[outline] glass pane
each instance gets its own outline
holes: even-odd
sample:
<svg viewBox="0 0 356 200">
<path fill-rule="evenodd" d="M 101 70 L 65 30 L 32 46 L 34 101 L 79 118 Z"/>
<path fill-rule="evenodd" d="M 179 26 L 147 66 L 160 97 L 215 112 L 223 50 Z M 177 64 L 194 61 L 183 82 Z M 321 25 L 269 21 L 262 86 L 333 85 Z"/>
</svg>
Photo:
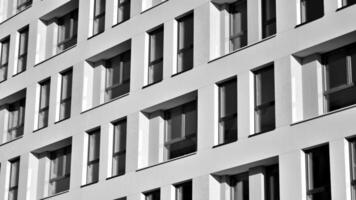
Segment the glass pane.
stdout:
<svg viewBox="0 0 356 200">
<path fill-rule="evenodd" d="M 347 69 L 347 61 L 346 57 L 345 52 L 342 52 L 328 56 L 327 61 L 326 71 L 328 79 L 328 84 L 329 88 L 334 88 L 338 86 L 347 84 L 347 76 L 348 78 Z"/>
<path fill-rule="evenodd" d="M 262 9 L 263 15 L 263 20 L 262 18 L 263 24 L 263 37 L 267 37 L 275 34 L 276 32 L 276 4 L 275 0 L 263 0 L 262 5 L 263 3 L 263 11 Z"/>
<path fill-rule="evenodd" d="M 105 0 L 95 0 L 94 16 L 98 16 L 100 14 L 105 12 Z"/>
<path fill-rule="evenodd" d="M 124 153 L 113 157 L 113 163 L 112 172 L 112 176 L 123 175 L 125 173 L 126 163 L 126 154 Z"/>
<path fill-rule="evenodd" d="M 177 186 L 176 187 L 176 200 L 192 200 L 192 182 L 190 181 L 185 183 L 184 183 Z"/>
<path fill-rule="evenodd" d="M 324 9 L 323 0 L 301 0 L 302 21 L 302 23 L 305 22 L 314 20 L 319 18 L 323 16 L 324 12 Z"/>
<path fill-rule="evenodd" d="M 72 71 L 68 71 L 68 72 L 62 74 L 62 79 L 61 96 L 61 100 L 63 100 L 71 97 L 72 89 Z"/>
<path fill-rule="evenodd" d="M 39 111 L 38 125 L 38 129 L 44 127 L 48 125 L 48 110 L 44 110 L 40 112 Z"/>
<path fill-rule="evenodd" d="M 182 156 L 186 154 L 192 153 L 196 151 L 196 135 L 193 137 L 188 138 L 190 139 L 181 140 L 178 142 L 173 143 L 171 144 L 167 147 L 168 153 L 168 159 L 171 159 Z"/>
<path fill-rule="evenodd" d="M 169 141 L 180 138 L 183 136 L 182 133 L 182 125 L 183 127 L 182 120 L 182 108 L 180 107 L 178 107 L 173 109 L 168 112 L 167 126 L 167 130 L 168 132 L 166 140 Z"/>
<path fill-rule="evenodd" d="M 163 74 L 163 62 L 159 62 L 159 63 L 151 65 L 150 67 L 149 65 L 149 69 L 148 74 L 149 74 L 148 79 L 148 84 L 151 84 L 159 81 L 162 80 Z"/>
<path fill-rule="evenodd" d="M 233 198 L 231 199 L 236 200 L 248 200 L 249 198 L 249 185 L 248 176 L 246 176 L 238 178 L 235 184 L 232 189 L 232 194 L 231 194 Z"/>
<path fill-rule="evenodd" d="M 114 153 L 127 150 L 126 149 L 126 120 L 120 122 L 114 126 Z"/>
<path fill-rule="evenodd" d="M 19 174 L 20 160 L 16 160 L 11 162 L 10 177 L 10 181 L 9 186 L 10 188 L 15 187 L 19 186 L 18 185 Z"/>
<path fill-rule="evenodd" d="M 8 63 L 9 45 L 9 40 L 4 40 L 6 41 L 1 42 L 1 56 L 0 59 L 1 57 L 0 61 L 1 59 L 0 65 L 3 65 Z"/>
<path fill-rule="evenodd" d="M 47 107 L 48 107 L 49 103 L 50 87 L 50 81 L 46 81 L 42 83 L 41 83 L 40 100 L 40 109 Z"/>
<path fill-rule="evenodd" d="M 237 113 L 237 83 L 236 79 L 229 81 L 220 85 L 219 86 L 219 95 L 220 101 L 219 99 L 220 105 L 219 109 L 220 111 L 220 118 L 235 114 Z"/>
<path fill-rule="evenodd" d="M 71 101 L 64 101 L 66 102 L 62 102 L 60 105 L 60 109 L 59 120 L 66 119 L 70 117 L 71 109 Z"/>
<path fill-rule="evenodd" d="M 17 73 L 23 72 L 26 68 L 27 60 L 27 55 L 25 55 L 23 56 L 18 58 L 17 67 Z"/>
<path fill-rule="evenodd" d="M 196 102 L 194 102 L 192 103 L 187 104 L 184 106 L 185 120 L 185 131 L 184 135 L 187 137 L 198 134 L 197 133 L 197 117 Z"/>
<path fill-rule="evenodd" d="M 160 191 L 159 189 L 154 191 L 147 193 L 149 194 L 145 194 L 145 200 L 160 200 Z"/>
<path fill-rule="evenodd" d="M 7 74 L 7 66 L 0 66 L 0 82 L 3 82 L 1 81 L 6 80 Z"/>
<path fill-rule="evenodd" d="M 257 133 L 269 131 L 275 129 L 275 106 L 273 105 L 271 106 L 265 107 L 260 109 L 255 112 L 255 133 Z"/>
<path fill-rule="evenodd" d="M 178 54 L 178 60 L 177 69 L 177 73 L 188 70 L 192 68 L 193 68 L 193 48 L 189 48 L 191 49 L 186 49 Z"/>
<path fill-rule="evenodd" d="M 345 89 L 335 93 L 328 95 L 328 111 L 332 111 L 335 110 L 352 105 L 356 103 L 356 87 L 352 87 Z"/>
<path fill-rule="evenodd" d="M 266 167 L 266 173 L 265 177 L 266 187 L 266 200 L 279 200 L 279 170 L 278 165 L 274 165 L 272 166 Z"/>
<path fill-rule="evenodd" d="M 27 52 L 28 38 L 28 29 L 25 30 L 20 32 L 19 50 L 19 55 L 22 55 Z"/>
<path fill-rule="evenodd" d="M 230 46 L 230 50 L 232 51 L 236 49 L 240 48 L 246 45 L 247 45 L 247 5 L 246 0 L 241 0 L 229 5 L 230 6 L 230 11 L 229 9 L 230 15 L 230 42 L 231 42 Z"/>
<path fill-rule="evenodd" d="M 351 193 L 352 197 L 351 195 L 352 199 L 353 200 L 355 200 L 356 198 L 356 185 L 352 185 L 351 188 Z"/>
<path fill-rule="evenodd" d="M 67 177 L 62 179 L 61 179 L 57 181 L 52 182 L 50 185 L 50 192 L 49 190 L 50 195 L 52 195 L 65 191 L 69 189 L 70 180 L 69 177 Z"/>
<path fill-rule="evenodd" d="M 130 17 L 130 5 L 131 1 L 129 0 L 117 0 L 119 1 L 118 6 L 118 16 L 117 23 L 118 23 L 128 20 Z"/>
<path fill-rule="evenodd" d="M 18 198 L 18 189 L 13 189 L 9 191 L 8 196 L 8 200 L 17 200 Z"/>
<path fill-rule="evenodd" d="M 93 31 L 93 35 L 99 34 L 100 33 L 104 31 L 105 27 L 105 17 L 103 16 L 104 17 L 96 18 L 94 21 Z"/>
<path fill-rule="evenodd" d="M 351 170 L 351 180 L 356 180 L 356 141 L 352 141 L 351 143 L 350 141 L 350 163 L 351 165 L 350 164 Z"/>
<path fill-rule="evenodd" d="M 189 15 L 182 18 L 183 19 L 178 20 L 179 24 L 178 23 L 179 29 L 179 37 L 178 41 L 179 41 L 178 45 L 178 49 L 180 50 L 188 47 L 192 45 L 193 45 L 194 31 L 194 25 L 193 14 L 189 14 Z"/>
<path fill-rule="evenodd" d="M 163 58 L 163 28 L 160 28 L 150 33 L 150 59 L 149 61 L 150 63 L 159 59 Z"/>
<path fill-rule="evenodd" d="M 219 123 L 219 143 L 226 143 L 233 142 L 237 140 L 237 119 L 235 115 L 234 117 L 225 119 Z"/>
<path fill-rule="evenodd" d="M 344 6 L 356 4 L 356 0 L 344 0 L 343 2 L 345 3 L 343 4 Z"/>
<path fill-rule="evenodd" d="M 99 171 L 99 162 L 95 162 L 97 163 L 93 163 L 89 165 L 88 164 L 87 173 L 87 184 L 90 183 L 96 182 L 98 181 Z"/>
<path fill-rule="evenodd" d="M 272 67 L 268 67 L 258 71 L 255 74 L 255 96 L 256 106 L 257 106 L 270 102 L 274 101 L 274 70 L 273 65 Z"/>
<path fill-rule="evenodd" d="M 98 131 L 91 133 L 89 136 L 89 145 L 88 158 L 88 162 L 98 159 L 99 159 L 100 153 L 100 131 Z"/>
</svg>

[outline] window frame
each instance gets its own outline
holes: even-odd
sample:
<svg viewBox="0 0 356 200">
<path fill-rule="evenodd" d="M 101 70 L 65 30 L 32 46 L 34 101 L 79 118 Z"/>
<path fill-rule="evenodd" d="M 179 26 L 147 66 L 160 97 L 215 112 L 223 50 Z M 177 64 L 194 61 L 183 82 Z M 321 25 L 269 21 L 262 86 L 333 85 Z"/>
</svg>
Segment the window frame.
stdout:
<svg viewBox="0 0 356 200">
<path fill-rule="evenodd" d="M 100 128 L 97 128 L 88 132 L 87 131 L 88 137 L 88 148 L 86 170 L 86 185 L 95 183 L 99 181 L 99 177 L 100 171 L 99 172 L 100 166 L 100 152 L 101 132 Z M 98 158 L 97 158 L 90 160 L 90 154 L 91 148 L 93 148 L 90 144 L 92 143 L 90 142 L 92 138 L 90 137 L 95 137 L 96 133 L 98 138 L 96 138 L 98 141 L 98 148 L 95 149 L 98 150 Z M 91 166 L 95 166 L 97 163 L 98 167 L 97 176 L 97 180 L 96 181 L 93 177 L 92 179 L 94 180 L 89 181 L 88 176 L 89 178 L 89 169 Z M 93 174 L 91 174 L 94 178 L 94 172 L 93 170 Z M 95 142 L 94 145 L 96 144 Z M 95 156 L 95 151 L 94 154 Z"/>
<path fill-rule="evenodd" d="M 247 4 L 247 0 L 235 0 L 237 1 L 227 4 L 228 7 L 227 10 L 229 14 L 229 52 L 233 52 L 248 45 L 248 34 L 247 19 L 248 15 Z M 237 6 L 242 6 L 240 5 L 244 5 L 246 16 L 245 15 L 246 21 L 246 30 L 243 30 L 238 33 L 233 34 L 234 23 L 233 16 L 234 15 L 233 12 Z M 237 38 L 243 38 L 243 36 L 246 36 L 246 43 L 244 44 L 240 44 L 240 46 L 236 48 L 233 41 L 234 40 Z M 242 18 L 240 22 L 243 22 L 243 19 Z M 242 23 L 241 23 L 241 27 L 242 27 Z"/>
<path fill-rule="evenodd" d="M 93 17 L 93 32 L 92 36 L 97 35 L 105 31 L 105 23 L 106 7 L 106 0 L 94 0 L 94 4 Z M 102 12 L 100 13 L 96 13 L 96 5 L 97 5 L 96 1 L 103 1 L 104 3 L 104 8 Z M 99 24 L 100 19 L 102 19 L 103 17 L 103 24 L 104 22 L 103 30 L 100 30 L 98 27 L 98 31 L 96 33 L 95 28 L 95 23 L 98 23 Z M 101 26 L 97 26 L 99 27 Z"/>
<path fill-rule="evenodd" d="M 3 68 L 4 72 L 4 74 L 2 78 L 4 78 L 1 80 L 0 78 L 0 83 L 6 80 L 7 80 L 8 67 L 9 61 L 10 40 L 10 36 L 8 36 L 6 37 L 0 41 L 1 46 L 0 57 L 0 72 Z M 6 58 L 3 58 L 4 53 L 4 44 L 6 47 Z"/>
<path fill-rule="evenodd" d="M 131 0 L 117 0 L 118 3 L 117 8 L 117 20 L 116 18 L 117 22 L 115 23 L 119 24 L 124 22 L 130 19 L 131 17 Z M 128 14 L 129 12 L 128 16 L 129 16 L 128 18 L 122 17 L 121 21 L 119 18 L 120 16 L 120 8 L 127 9 L 128 9 Z M 121 2 L 122 1 L 124 2 Z"/>
<path fill-rule="evenodd" d="M 354 200 L 356 199 L 356 170 L 353 170 L 353 168 L 356 168 L 356 138 L 354 137 L 349 139 L 348 138 L 349 148 L 349 159 L 350 177 L 350 185 L 351 199 Z"/>
<path fill-rule="evenodd" d="M 182 73 L 191 69 L 194 67 L 194 11 L 191 11 L 186 14 L 177 19 L 176 18 L 177 24 L 177 35 L 177 72 L 175 73 Z M 184 23 L 188 19 L 192 18 L 193 26 L 193 30 L 184 30 L 189 32 L 191 31 L 193 34 L 193 39 L 192 43 L 185 47 L 180 47 L 181 36 L 180 35 L 181 32 L 180 31 L 181 28 L 180 23 Z M 192 66 L 184 66 L 182 63 L 182 66 L 179 66 L 179 60 L 180 54 L 184 55 L 186 53 L 190 51 L 191 50 L 192 52 Z M 181 69 L 181 71 L 178 70 L 180 67 Z"/>
<path fill-rule="evenodd" d="M 145 192 L 143 193 L 145 197 L 144 200 L 159 200 L 161 199 L 160 196 L 161 193 L 160 188 L 156 188 L 158 189 L 151 190 L 147 192 Z M 157 196 L 158 194 L 158 199 L 155 199 L 156 196 L 157 198 L 156 194 Z"/>
<path fill-rule="evenodd" d="M 19 183 L 20 169 L 20 156 L 9 161 L 10 165 L 9 183 L 8 193 L 11 194 L 9 193 L 15 192 L 15 196 L 17 196 L 13 199 L 10 199 L 10 195 L 8 195 L 8 199 L 11 200 L 17 200 L 18 198 L 18 187 Z M 13 166 L 14 164 L 18 164 L 17 165 L 16 171 L 14 176 L 16 176 L 16 183 L 14 186 L 12 182 L 12 178 L 14 171 L 12 170 L 14 170 Z"/>
<path fill-rule="evenodd" d="M 23 98 L 21 99 L 20 99 L 15 102 L 11 103 L 8 107 L 8 117 L 7 136 L 7 141 L 11 141 L 16 139 L 17 138 L 21 137 L 24 133 L 24 127 L 25 121 L 24 123 L 25 118 L 26 100 L 27 99 Z M 11 127 L 10 129 L 10 122 L 13 121 L 9 119 L 12 118 L 13 118 L 13 113 L 11 113 L 15 111 L 19 112 L 18 113 L 17 119 L 18 121 L 22 121 L 22 123 L 18 123 L 17 126 Z M 21 132 L 21 134 L 16 137 L 10 137 L 13 138 L 9 140 L 10 132 L 14 130 L 18 131 L 18 129 L 22 129 Z M 22 116 L 20 116 L 21 114 L 21 108 L 23 109 L 22 114 Z M 19 118 L 21 117 L 22 119 L 20 120 Z M 14 108 L 11 107 L 13 106 Z"/>
<path fill-rule="evenodd" d="M 111 171 L 112 177 L 120 176 L 125 174 L 126 172 L 126 158 L 127 140 L 127 118 L 124 118 L 112 123 L 113 125 L 114 130 L 113 131 L 113 142 L 112 159 L 117 158 L 117 160 L 120 156 L 124 156 L 125 158 L 124 168 L 122 173 L 120 173 L 119 165 L 118 163 L 117 169 L 118 171 L 114 173 L 114 162 L 112 162 L 112 169 Z M 115 131 L 117 126 L 121 126 L 124 125 L 125 127 L 125 141 L 125 145 L 124 149 L 119 148 L 119 151 L 116 152 L 115 150 L 116 144 L 116 137 L 122 132 L 118 133 Z M 119 135 L 119 139 L 123 139 L 120 136 L 122 135 Z M 119 147 L 120 145 L 120 140 L 118 145 Z"/>
<path fill-rule="evenodd" d="M 150 85 L 161 81 L 162 79 L 163 81 L 163 69 L 164 49 L 164 25 L 161 25 L 148 32 L 149 42 L 148 48 L 149 46 L 148 53 L 148 74 L 147 85 Z M 152 36 L 157 34 L 160 32 L 162 32 L 162 57 L 158 58 L 154 60 L 151 60 L 151 56 L 152 52 L 151 53 L 152 45 Z M 157 67 L 155 68 L 156 65 L 161 63 L 162 67 L 161 72 L 162 70 L 162 74 L 161 76 L 158 80 L 154 80 L 154 75 L 150 81 L 150 72 L 153 71 L 157 70 Z M 156 49 L 156 46 L 155 47 Z"/>
<path fill-rule="evenodd" d="M 57 37 L 57 52 L 61 52 L 75 45 L 77 41 L 78 19 L 78 9 L 75 9 L 69 13 L 57 19 L 58 32 Z M 66 32 L 68 28 L 69 30 L 69 36 L 70 37 L 66 38 Z M 66 22 L 69 23 L 69 27 L 66 26 Z M 66 45 L 70 44 L 73 43 L 72 45 L 66 47 Z M 62 34 L 64 38 L 59 38 L 61 37 Z"/>
<path fill-rule="evenodd" d="M 49 167 L 50 167 L 49 177 L 48 181 L 49 185 L 48 190 L 49 196 L 50 196 L 69 190 L 70 186 L 70 182 L 69 180 L 68 188 L 62 191 L 55 193 L 50 192 L 53 190 L 52 185 L 54 183 L 56 183 L 65 179 L 70 179 L 71 169 L 71 160 L 72 156 L 71 154 L 72 152 L 71 145 L 69 145 L 59 149 L 49 152 L 49 157 L 50 163 Z M 63 174 L 60 176 L 52 177 L 52 174 L 55 174 L 51 171 L 54 169 L 54 163 L 56 158 L 57 160 L 59 156 L 65 156 L 66 163 L 62 166 L 65 166 L 64 170 L 64 174 Z M 69 169 L 67 169 L 67 162 L 69 162 Z"/>
<path fill-rule="evenodd" d="M 307 3 L 309 3 L 306 1 L 312 1 L 310 0 L 299 0 L 300 17 L 299 18 L 300 21 L 299 25 L 305 24 L 321 18 L 325 15 L 325 8 L 324 3 L 323 0 L 321 0 L 323 3 L 321 6 L 322 6 L 322 14 L 320 16 L 312 17 L 314 18 L 308 17 Z"/>
<path fill-rule="evenodd" d="M 193 184 L 192 180 L 189 180 L 182 182 L 174 185 L 175 191 L 175 195 L 174 193 L 175 199 L 176 200 L 185 200 L 187 199 L 183 199 L 184 195 L 184 187 L 190 187 L 191 191 L 190 198 L 191 196 L 190 200 L 194 199 L 193 198 Z"/>
<path fill-rule="evenodd" d="M 18 31 L 19 35 L 19 44 L 18 48 L 17 63 L 16 74 L 18 74 L 26 70 L 27 66 L 27 56 L 28 52 L 29 34 L 29 26 L 27 26 Z M 24 33 L 25 35 L 25 45 L 24 52 L 21 52 L 21 48 L 23 40 L 22 42 L 21 37 Z M 24 67 L 23 65 L 20 69 L 19 66 L 20 60 L 24 59 L 22 60 L 24 60 Z"/>
<path fill-rule="evenodd" d="M 73 69 L 71 68 L 69 69 L 64 71 L 60 73 L 61 77 L 61 87 L 60 92 L 59 109 L 59 121 L 64 120 L 70 118 L 71 114 L 71 106 L 72 94 L 73 76 Z M 67 93 L 70 94 L 65 98 L 63 98 L 64 88 L 64 77 L 66 76 L 70 76 L 70 86 L 67 82 L 68 89 L 67 87 L 66 89 L 71 91 Z M 69 105 L 69 112 L 68 116 L 64 116 L 62 119 L 60 114 L 62 111 L 62 105 L 66 104 L 67 102 Z M 65 106 L 64 107 L 65 109 Z"/>
<path fill-rule="evenodd" d="M 274 8 L 275 14 L 274 12 L 274 17 L 270 18 L 272 19 L 267 19 L 265 18 L 269 15 L 267 13 L 272 11 L 266 11 L 272 6 L 268 6 L 267 3 L 271 1 L 274 1 L 274 5 L 276 6 L 276 0 L 262 0 L 262 7 L 261 11 L 262 21 L 262 37 L 263 39 L 271 36 L 275 35 L 277 31 L 277 26 L 276 7 Z M 273 25 L 273 23 L 275 28 L 272 34 L 268 34 L 267 31 L 269 26 Z"/>
<path fill-rule="evenodd" d="M 39 97 L 39 103 L 38 114 L 38 118 L 37 129 L 41 129 L 46 127 L 48 126 L 49 116 L 50 99 L 51 85 L 51 80 L 52 79 L 48 78 L 39 83 L 40 88 Z M 48 85 L 48 93 L 46 97 L 47 99 L 47 105 L 41 108 L 42 103 L 43 99 L 42 100 L 43 87 L 46 85 Z M 41 114 L 42 113 L 47 113 L 47 119 L 43 126 L 40 126 L 40 121 L 39 121 Z"/>
<path fill-rule="evenodd" d="M 16 3 L 17 7 L 16 5 L 17 12 L 20 12 L 28 8 L 32 5 L 32 0 L 28 0 L 24 1 L 21 3 L 18 2 L 22 0 L 17 0 L 17 5 Z"/>
</svg>

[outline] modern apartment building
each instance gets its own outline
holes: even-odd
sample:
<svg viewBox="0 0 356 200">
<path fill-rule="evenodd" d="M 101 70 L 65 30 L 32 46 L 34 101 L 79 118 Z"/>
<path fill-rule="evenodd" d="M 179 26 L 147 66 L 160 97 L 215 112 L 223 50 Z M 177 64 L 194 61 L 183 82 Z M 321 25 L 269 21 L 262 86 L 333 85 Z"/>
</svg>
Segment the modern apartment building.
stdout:
<svg viewBox="0 0 356 200">
<path fill-rule="evenodd" d="M 356 0 L 0 0 L 0 199 L 7 200 L 193 200 L 356 200 Z"/>
</svg>

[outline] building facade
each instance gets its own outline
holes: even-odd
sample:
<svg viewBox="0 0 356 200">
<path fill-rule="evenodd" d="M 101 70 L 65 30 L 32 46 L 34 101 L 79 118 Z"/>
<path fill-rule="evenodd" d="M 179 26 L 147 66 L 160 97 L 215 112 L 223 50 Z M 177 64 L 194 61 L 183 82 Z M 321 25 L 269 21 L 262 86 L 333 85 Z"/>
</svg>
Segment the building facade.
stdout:
<svg viewBox="0 0 356 200">
<path fill-rule="evenodd" d="M 356 0 L 85 0 L 0 0 L 0 199 L 8 200 L 67 199 L 104 200 L 343 200 L 356 200 L 356 101 Z"/>
</svg>

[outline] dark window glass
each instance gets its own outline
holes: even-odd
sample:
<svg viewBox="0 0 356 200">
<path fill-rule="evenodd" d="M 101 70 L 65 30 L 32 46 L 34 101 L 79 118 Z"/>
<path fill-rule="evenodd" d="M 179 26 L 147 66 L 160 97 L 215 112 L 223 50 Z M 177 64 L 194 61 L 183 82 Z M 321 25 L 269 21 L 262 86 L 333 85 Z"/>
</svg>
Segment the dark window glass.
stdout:
<svg viewBox="0 0 356 200">
<path fill-rule="evenodd" d="M 70 117 L 71 109 L 71 105 L 72 87 L 72 68 L 71 70 L 64 72 L 61 75 L 61 88 L 60 105 L 59 120 L 61 120 L 66 119 Z"/>
<path fill-rule="evenodd" d="M 19 137 L 23 135 L 24 128 L 25 106 L 25 99 L 22 99 L 18 101 L 8 105 L 8 128 L 7 133 L 8 133 L 7 137 L 7 141 L 10 141 Z"/>
<path fill-rule="evenodd" d="M 93 35 L 99 34 L 100 33 L 104 31 L 105 27 L 105 8 L 106 0 L 95 0 L 94 5 L 94 13 L 93 22 L 94 20 L 93 29 Z"/>
<path fill-rule="evenodd" d="M 117 20 L 117 23 L 120 23 L 125 21 L 129 19 L 130 17 L 130 8 L 131 0 L 117 0 L 118 2 Z"/>
<path fill-rule="evenodd" d="M 320 147 L 314 148 L 305 152 L 306 154 L 307 179 L 307 195 L 310 200 L 331 200 L 330 183 L 330 174 L 329 149 L 328 144 Z"/>
<path fill-rule="evenodd" d="M 71 157 L 71 146 L 68 146 L 61 149 L 54 151 L 50 152 L 50 167 L 49 188 L 49 196 L 68 190 L 69 190 L 70 183 L 70 179 Z"/>
<path fill-rule="evenodd" d="M 352 200 L 355 200 L 356 198 L 356 139 L 352 139 L 350 142 L 350 164 L 351 178 L 350 183 L 351 181 L 351 190 Z"/>
<path fill-rule="evenodd" d="M 266 167 L 265 182 L 265 184 L 266 200 L 279 200 L 279 169 L 278 165 L 274 165 Z"/>
<path fill-rule="evenodd" d="M 145 193 L 145 200 L 160 200 L 160 189 L 159 189 Z"/>
<path fill-rule="evenodd" d="M 219 144 L 228 143 L 233 142 L 237 140 L 237 79 L 235 78 L 225 82 L 218 85 L 219 87 Z"/>
<path fill-rule="evenodd" d="M 276 32 L 276 1 L 274 0 L 263 0 L 262 3 L 262 37 L 264 38 L 275 34 Z"/>
<path fill-rule="evenodd" d="M 60 52 L 70 47 L 71 47 L 77 43 L 77 39 L 78 19 L 78 10 L 75 10 L 70 13 L 62 17 L 58 18 L 57 22 L 58 26 L 58 37 L 57 52 Z"/>
<path fill-rule="evenodd" d="M 19 45 L 18 52 L 17 69 L 17 73 L 19 73 L 25 71 L 27 62 L 28 43 L 28 32 L 29 30 L 27 26 L 26 28 L 19 31 Z"/>
<path fill-rule="evenodd" d="M 126 134 L 127 124 L 126 119 L 124 119 L 114 124 L 114 134 L 113 151 L 112 172 L 112 176 L 116 176 L 125 174 L 126 164 L 126 138 L 127 132 Z"/>
<path fill-rule="evenodd" d="M 230 51 L 233 51 L 247 45 L 247 1 L 245 0 L 237 0 L 237 1 L 229 5 L 230 21 L 230 34 L 229 38 L 230 46 Z"/>
<path fill-rule="evenodd" d="M 10 161 L 10 172 L 9 183 L 9 187 L 8 200 L 17 200 L 18 198 L 18 192 L 19 176 L 20 160 L 18 157 L 17 159 Z"/>
<path fill-rule="evenodd" d="M 48 125 L 48 121 L 49 105 L 50 87 L 50 79 L 47 80 L 40 83 L 40 99 L 39 104 L 40 102 L 39 108 L 38 125 L 38 129 L 45 127 Z"/>
<path fill-rule="evenodd" d="M 27 8 L 32 5 L 32 0 L 17 0 L 17 11 L 19 12 L 26 9 Z"/>
<path fill-rule="evenodd" d="M 192 13 L 179 19 L 178 20 L 178 56 L 177 73 L 188 70 L 192 68 L 193 68 L 193 46 L 194 38 L 194 14 Z"/>
<path fill-rule="evenodd" d="M 275 106 L 274 83 L 274 69 L 273 65 L 259 70 L 254 72 L 255 76 L 255 133 L 266 132 L 275 129 Z"/>
<path fill-rule="evenodd" d="M 356 0 L 343 0 L 342 3 L 343 1 L 343 6 L 347 6 L 351 5 L 356 4 Z"/>
<path fill-rule="evenodd" d="M 86 183 L 88 184 L 93 183 L 98 181 L 99 177 L 99 170 L 100 150 L 100 129 L 88 133 L 88 151 L 87 168 L 87 172 Z"/>
<path fill-rule="evenodd" d="M 131 51 L 127 51 L 107 61 L 105 65 L 106 69 L 106 76 L 105 101 L 108 101 L 115 98 L 120 96 L 129 92 L 130 86 L 130 71 L 131 55 Z"/>
<path fill-rule="evenodd" d="M 234 200 L 248 200 L 249 198 L 249 178 L 248 173 L 243 173 L 245 174 L 241 174 L 229 177 L 230 179 L 229 181 L 231 193 L 231 199 Z"/>
<path fill-rule="evenodd" d="M 1 41 L 1 46 L 0 63 L 0 82 L 1 82 L 7 79 L 7 73 L 9 57 L 9 51 L 10 41 L 10 37 L 7 38 Z"/>
<path fill-rule="evenodd" d="M 176 189 L 175 200 L 192 200 L 192 182 L 190 181 L 183 183 L 175 186 Z"/>
<path fill-rule="evenodd" d="M 159 81 L 162 80 L 163 74 L 163 38 L 164 34 L 163 27 L 161 27 L 149 33 L 149 56 L 148 77 L 148 84 L 151 84 Z"/>
<path fill-rule="evenodd" d="M 325 0 L 302 0 L 300 1 L 301 11 L 301 23 L 303 23 L 315 20 L 322 17 L 324 14 L 324 6 L 323 1 Z"/>
</svg>

